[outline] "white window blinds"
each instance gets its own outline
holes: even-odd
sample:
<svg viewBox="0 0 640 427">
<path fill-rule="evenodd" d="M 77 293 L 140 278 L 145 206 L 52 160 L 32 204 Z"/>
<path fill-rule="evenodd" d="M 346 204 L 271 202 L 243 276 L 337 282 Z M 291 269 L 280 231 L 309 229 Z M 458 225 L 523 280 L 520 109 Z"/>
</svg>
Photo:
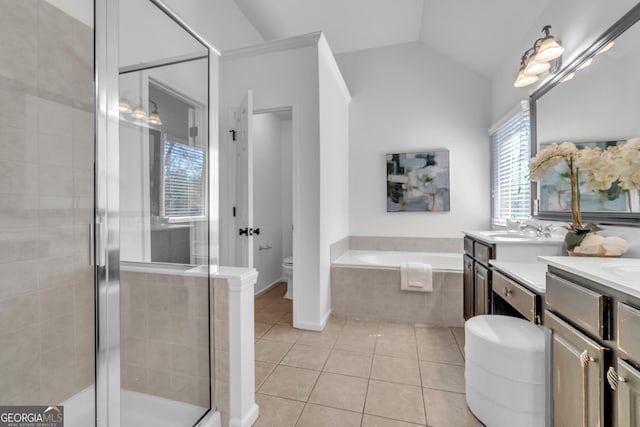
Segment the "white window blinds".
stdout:
<svg viewBox="0 0 640 427">
<path fill-rule="evenodd" d="M 507 219 L 523 219 L 531 216 L 529 171 L 528 167 L 530 156 L 529 110 L 520 106 L 516 111 L 504 119 L 501 123 L 490 130 L 492 151 L 492 208 L 493 222 L 497 224 L 504 224 Z"/>
<path fill-rule="evenodd" d="M 165 217 L 174 218 L 202 216 L 206 214 L 204 191 L 204 151 L 199 148 L 176 142 L 165 140 L 164 147 L 163 209 Z"/>
</svg>

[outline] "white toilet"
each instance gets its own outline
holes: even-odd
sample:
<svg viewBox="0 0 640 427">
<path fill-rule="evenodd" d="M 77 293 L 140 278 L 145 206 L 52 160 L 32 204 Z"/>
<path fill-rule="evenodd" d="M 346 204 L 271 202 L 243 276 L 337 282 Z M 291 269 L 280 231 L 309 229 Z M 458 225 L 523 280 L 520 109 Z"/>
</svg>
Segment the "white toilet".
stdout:
<svg viewBox="0 0 640 427">
<path fill-rule="evenodd" d="M 283 272 L 283 276 L 287 283 L 287 290 L 284 298 L 292 300 L 293 298 L 293 257 L 288 257 L 283 260 L 282 266 Z"/>
</svg>

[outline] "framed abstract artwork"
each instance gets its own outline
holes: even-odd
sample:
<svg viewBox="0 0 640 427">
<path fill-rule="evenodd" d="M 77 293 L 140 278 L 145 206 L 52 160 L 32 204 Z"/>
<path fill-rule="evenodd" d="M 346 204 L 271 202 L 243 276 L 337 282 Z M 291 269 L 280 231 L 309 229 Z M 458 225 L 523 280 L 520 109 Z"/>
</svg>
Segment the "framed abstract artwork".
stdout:
<svg viewBox="0 0 640 427">
<path fill-rule="evenodd" d="M 386 154 L 387 198 L 387 212 L 444 212 L 450 210 L 449 150 L 433 150 L 410 153 L 404 153 Z"/>
</svg>

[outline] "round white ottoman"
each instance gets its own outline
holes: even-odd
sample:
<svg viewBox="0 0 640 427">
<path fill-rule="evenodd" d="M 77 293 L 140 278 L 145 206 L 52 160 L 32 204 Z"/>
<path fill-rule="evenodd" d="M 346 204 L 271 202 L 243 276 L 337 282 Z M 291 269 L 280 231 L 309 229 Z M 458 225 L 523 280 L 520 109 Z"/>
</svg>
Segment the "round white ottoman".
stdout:
<svg viewBox="0 0 640 427">
<path fill-rule="evenodd" d="M 467 404 L 476 417 L 488 427 L 543 427 L 545 423 L 545 393 L 546 389 L 545 370 L 545 336 L 543 328 L 521 319 L 498 315 L 480 315 L 472 318 L 465 323 L 465 387 Z"/>
</svg>

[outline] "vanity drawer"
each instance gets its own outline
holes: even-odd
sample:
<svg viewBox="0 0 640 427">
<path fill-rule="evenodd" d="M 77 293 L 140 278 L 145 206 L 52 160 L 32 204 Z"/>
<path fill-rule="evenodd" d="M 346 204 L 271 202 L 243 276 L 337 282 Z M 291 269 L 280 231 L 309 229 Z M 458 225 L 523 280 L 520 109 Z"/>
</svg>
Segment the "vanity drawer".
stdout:
<svg viewBox="0 0 640 427">
<path fill-rule="evenodd" d="M 625 304 L 618 302 L 617 309 L 617 348 L 636 362 L 640 362 L 640 310 Z"/>
<path fill-rule="evenodd" d="M 464 252 L 469 255 L 473 257 L 474 255 L 474 240 L 469 237 L 465 236 L 464 239 Z"/>
<path fill-rule="evenodd" d="M 538 320 L 539 309 L 538 304 L 538 296 L 526 288 L 497 271 L 493 271 L 493 292 L 500 296 L 528 320 L 535 323 L 539 323 Z"/>
<path fill-rule="evenodd" d="M 609 339 L 610 333 L 610 318 L 609 297 L 580 286 L 547 272 L 545 301 L 547 308 L 560 314 L 585 331 L 593 335 L 602 339 Z"/>
<path fill-rule="evenodd" d="M 485 265 L 489 266 L 489 260 L 493 258 L 493 247 L 483 244 L 479 242 L 474 242 L 474 256 L 476 260 Z"/>
</svg>

